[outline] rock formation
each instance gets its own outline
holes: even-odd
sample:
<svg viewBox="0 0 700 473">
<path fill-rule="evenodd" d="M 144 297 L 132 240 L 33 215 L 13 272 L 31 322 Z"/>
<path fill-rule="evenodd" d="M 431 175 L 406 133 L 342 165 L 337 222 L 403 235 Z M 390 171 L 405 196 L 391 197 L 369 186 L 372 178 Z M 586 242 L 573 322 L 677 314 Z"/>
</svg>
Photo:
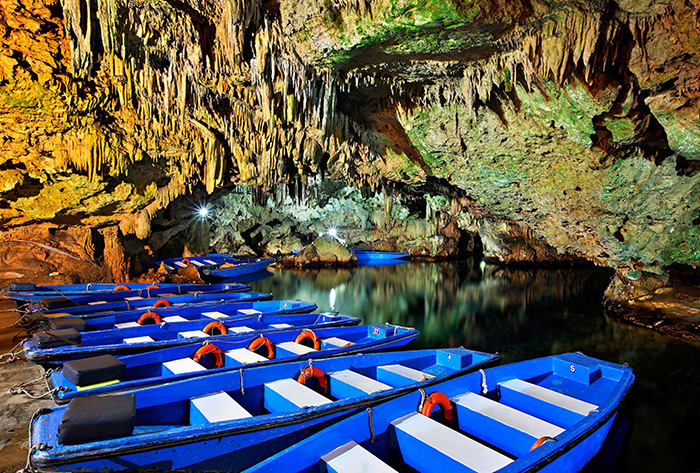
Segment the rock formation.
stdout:
<svg viewBox="0 0 700 473">
<path fill-rule="evenodd" d="M 170 235 L 193 228 L 172 209 L 199 192 L 216 201 L 242 184 L 254 188 L 260 204 L 282 184 L 299 193 L 311 178 L 332 179 L 362 189 L 363 195 L 383 195 L 390 207 L 396 195 L 422 195 L 431 229 L 447 240 L 427 251 L 433 256 L 457 251 L 460 234 L 480 237 L 487 257 L 509 262 L 549 262 L 586 260 L 615 269 L 619 283 L 631 284 L 648 277 L 666 277 L 676 268 L 693 271 L 700 263 L 700 75 L 699 71 L 700 6 L 694 0 L 546 1 L 362 0 L 253 2 L 249 0 L 65 0 L 61 3 L 32 0 L 1 0 L 0 5 L 0 140 L 0 220 L 4 229 L 38 226 L 100 230 L 111 274 L 123 276 L 126 266 L 113 259 L 165 245 Z M 426 210 L 435 199 L 447 202 L 438 212 Z M 109 242 L 122 240 L 124 251 Z"/>
</svg>

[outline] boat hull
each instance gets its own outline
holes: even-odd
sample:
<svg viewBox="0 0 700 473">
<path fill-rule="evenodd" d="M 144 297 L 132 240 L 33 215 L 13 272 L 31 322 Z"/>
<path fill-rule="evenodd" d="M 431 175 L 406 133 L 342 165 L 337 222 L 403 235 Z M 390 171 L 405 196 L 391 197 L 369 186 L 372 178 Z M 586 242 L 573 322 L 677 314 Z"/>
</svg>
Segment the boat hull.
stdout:
<svg viewBox="0 0 700 473">
<path fill-rule="evenodd" d="M 233 267 L 227 268 L 203 269 L 202 273 L 207 276 L 218 278 L 235 278 L 262 271 L 268 267 L 274 260 L 273 258 L 263 258 L 265 259 L 244 260 L 235 262 Z"/>
</svg>

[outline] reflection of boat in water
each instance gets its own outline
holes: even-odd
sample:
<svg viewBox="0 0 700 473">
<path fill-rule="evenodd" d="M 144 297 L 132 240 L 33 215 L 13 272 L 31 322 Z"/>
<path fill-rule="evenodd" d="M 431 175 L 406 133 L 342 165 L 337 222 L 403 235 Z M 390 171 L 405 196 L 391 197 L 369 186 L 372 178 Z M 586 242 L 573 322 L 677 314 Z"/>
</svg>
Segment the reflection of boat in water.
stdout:
<svg viewBox="0 0 700 473">
<path fill-rule="evenodd" d="M 407 259 L 384 259 L 372 260 L 374 259 L 362 260 L 358 259 L 357 266 L 386 266 L 406 264 L 409 262 Z"/>
<path fill-rule="evenodd" d="M 398 252 L 380 251 L 371 249 L 351 248 L 357 257 L 358 265 L 370 262 L 375 262 L 393 260 L 397 260 L 410 257 L 410 254 L 403 252 Z"/>
</svg>

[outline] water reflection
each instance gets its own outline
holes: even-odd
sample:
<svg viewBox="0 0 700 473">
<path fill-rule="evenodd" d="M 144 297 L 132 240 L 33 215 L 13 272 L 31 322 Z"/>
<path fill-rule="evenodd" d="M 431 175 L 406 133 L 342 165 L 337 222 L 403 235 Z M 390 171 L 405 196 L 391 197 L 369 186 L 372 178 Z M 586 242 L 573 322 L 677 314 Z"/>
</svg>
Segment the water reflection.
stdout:
<svg viewBox="0 0 700 473">
<path fill-rule="evenodd" d="M 700 349 L 676 338 L 661 335 L 649 330 L 620 323 L 605 316 L 601 306 L 602 294 L 612 275 L 607 271 L 593 268 L 524 270 L 500 268 L 471 261 L 457 264 L 415 263 L 347 269 L 306 271 L 274 270 L 274 276 L 252 284 L 255 291 L 274 293 L 277 299 L 297 298 L 315 302 L 321 311 L 336 310 L 361 317 L 364 323 L 388 322 L 418 328 L 422 333 L 412 347 L 462 346 L 501 354 L 505 363 L 569 351 L 577 351 L 618 363 L 629 363 L 634 369 L 637 380 L 623 412 L 630 418 L 628 437 L 615 471 L 640 472 L 700 471 L 700 445 L 698 432 L 700 401 Z"/>
</svg>

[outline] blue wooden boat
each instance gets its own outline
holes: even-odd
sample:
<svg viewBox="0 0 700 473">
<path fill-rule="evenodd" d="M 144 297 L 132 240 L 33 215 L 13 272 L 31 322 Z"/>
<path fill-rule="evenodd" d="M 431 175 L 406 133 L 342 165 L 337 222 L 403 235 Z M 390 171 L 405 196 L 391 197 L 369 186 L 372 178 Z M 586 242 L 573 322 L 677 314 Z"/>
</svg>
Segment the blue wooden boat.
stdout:
<svg viewBox="0 0 700 473">
<path fill-rule="evenodd" d="M 77 294 L 103 292 L 112 292 L 116 290 L 132 290 L 145 289 L 155 283 L 99 283 L 77 284 L 53 285 L 36 285 L 32 283 L 11 283 L 8 287 L 0 289 L 0 293 L 7 296 L 18 294 L 30 294 L 52 296 L 64 294 Z M 190 284 L 160 283 L 156 283 L 160 287 L 171 287 L 173 288 L 191 286 Z"/>
<path fill-rule="evenodd" d="M 134 299 L 143 298 L 154 298 L 159 296 L 178 295 L 192 295 L 197 293 L 242 292 L 250 291 L 251 287 L 245 284 L 231 283 L 223 284 L 185 284 L 173 286 L 162 286 L 158 284 L 152 284 L 142 289 L 129 289 L 129 285 L 120 285 L 118 290 L 65 293 L 53 292 L 8 292 L 3 296 L 17 301 L 36 302 L 49 301 L 54 306 L 67 306 L 83 305 L 99 301 L 107 302 L 124 300 L 130 298 Z"/>
<path fill-rule="evenodd" d="M 565 354 L 488 369 L 435 385 L 423 393 L 412 393 L 364 411 L 327 428 L 249 469 L 246 473 L 277 472 L 281 471 L 293 473 L 325 471 L 342 472 L 372 471 L 377 472 L 409 471 L 428 472 L 491 472 L 508 473 L 529 471 L 578 472 L 599 451 L 613 422 L 619 406 L 635 379 L 630 368 L 577 354 Z"/>
<path fill-rule="evenodd" d="M 200 269 L 201 273 L 207 276 L 222 278 L 235 278 L 262 271 L 268 267 L 274 260 L 273 258 L 262 258 L 258 259 L 240 260 L 235 262 L 222 264 L 212 268 L 204 268 Z"/>
<path fill-rule="evenodd" d="M 352 250 L 355 254 L 358 260 L 358 264 L 363 263 L 370 261 L 394 260 L 406 258 L 410 257 L 409 253 L 399 252 L 387 252 L 368 249 L 354 248 Z"/>
<path fill-rule="evenodd" d="M 202 319 L 189 322 L 161 324 L 82 333 L 72 329 L 38 331 L 22 344 L 25 357 L 28 361 L 45 364 L 107 353 L 116 354 L 137 353 L 205 341 L 209 342 L 245 337 L 270 331 L 287 330 L 323 325 L 333 326 L 359 323 L 359 319 L 349 316 L 333 316 L 323 317 L 324 314 L 281 314 L 279 315 L 256 315 L 233 317 L 223 321 L 212 319 Z"/>
<path fill-rule="evenodd" d="M 162 263 L 167 271 L 172 271 L 179 268 L 184 268 L 189 265 L 193 265 L 199 268 L 207 266 L 215 266 L 230 262 L 234 263 L 238 261 L 233 255 L 227 254 L 210 254 L 203 256 L 195 256 L 172 258 L 154 261 L 148 264 L 150 265 L 159 267 Z"/>
<path fill-rule="evenodd" d="M 49 380 L 50 389 L 57 403 L 64 403 L 75 397 L 96 394 L 112 393 L 145 386 L 161 384 L 181 379 L 285 362 L 332 357 L 389 348 L 404 345 L 417 336 L 415 331 L 395 330 L 393 326 L 356 327 L 344 326 L 335 328 L 320 327 L 302 330 L 287 330 L 282 332 L 265 334 L 265 338 L 270 341 L 269 345 L 259 336 L 235 340 L 226 340 L 175 347 L 140 354 L 116 356 L 105 355 L 66 362 L 60 370 L 51 372 Z M 332 321 L 333 314 L 324 314 L 324 318 Z"/>
<path fill-rule="evenodd" d="M 317 304 L 295 300 L 271 300 L 263 301 L 229 302 L 213 304 L 207 303 L 182 305 L 152 309 L 139 309 L 107 313 L 101 313 L 83 314 L 79 316 L 59 316 L 41 318 L 40 323 L 52 330 L 72 328 L 80 332 L 86 332 L 133 327 L 144 325 L 165 323 L 171 324 L 215 317 L 219 319 L 255 314 L 268 315 L 286 313 L 307 313 L 316 310 Z"/>
<path fill-rule="evenodd" d="M 180 295 L 161 294 L 159 297 L 151 298 L 132 297 L 122 301 L 110 302 L 98 300 L 82 305 L 68 307 L 62 306 L 53 310 L 45 307 L 52 307 L 51 301 L 41 300 L 44 302 L 29 308 L 37 308 L 42 314 L 51 316 L 80 315 L 125 311 L 163 307 L 172 307 L 185 304 L 207 303 L 212 304 L 227 302 L 254 301 L 272 299 L 272 294 L 249 292 L 228 292 L 226 293 L 199 293 Z"/>
<path fill-rule="evenodd" d="M 31 421 L 29 466 L 40 470 L 63 471 L 170 470 L 195 471 L 239 471 L 347 416 L 382 401 L 420 388 L 427 389 L 438 381 L 480 368 L 495 360 L 497 356 L 459 349 L 454 349 L 382 354 L 366 354 L 278 364 L 198 377 L 110 396 L 91 396 L 73 399 L 68 405 L 40 411 Z"/>
</svg>

